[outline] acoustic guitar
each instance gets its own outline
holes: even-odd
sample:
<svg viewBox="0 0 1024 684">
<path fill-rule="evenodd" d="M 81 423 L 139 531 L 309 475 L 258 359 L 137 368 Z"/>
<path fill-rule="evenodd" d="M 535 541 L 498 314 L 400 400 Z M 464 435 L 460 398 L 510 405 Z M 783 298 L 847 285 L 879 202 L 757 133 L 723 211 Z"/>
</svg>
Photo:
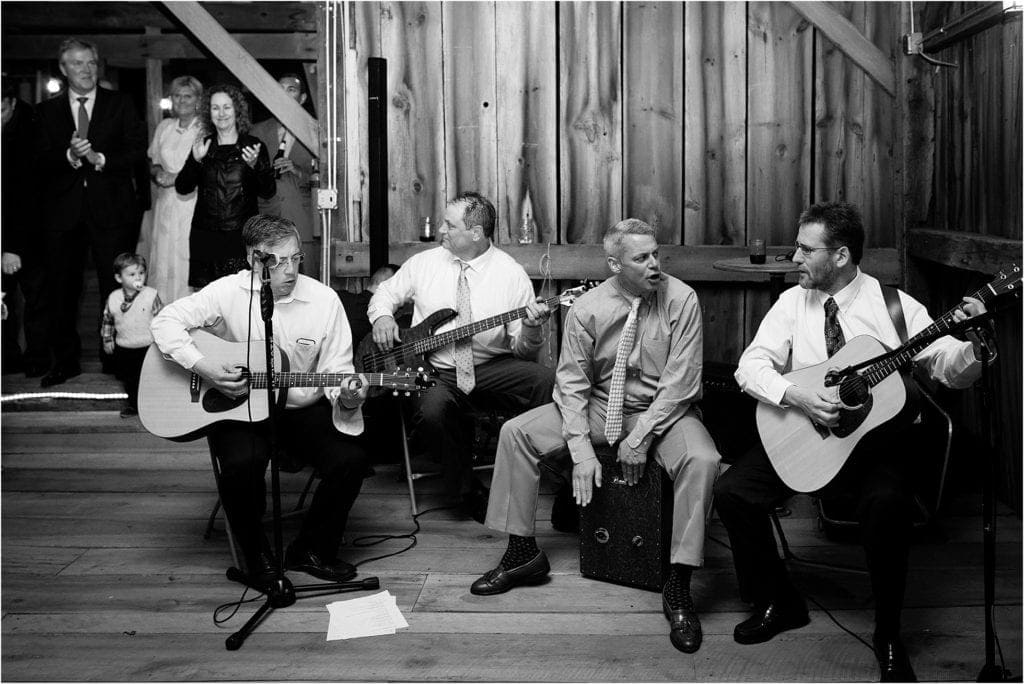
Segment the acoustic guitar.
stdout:
<svg viewBox="0 0 1024 684">
<path fill-rule="evenodd" d="M 154 435 L 177 441 L 187 441 L 201 437 L 209 426 L 222 421 L 257 422 L 269 417 L 267 391 L 251 391 L 245 396 L 236 398 L 225 395 L 200 375 L 181 367 L 177 362 L 165 358 L 154 343 L 147 352 L 141 372 L 138 403 L 140 420 L 145 428 Z M 267 382 L 265 341 L 227 342 L 204 330 L 192 330 L 191 337 L 204 356 L 222 364 L 240 368 L 248 381 L 250 390 L 266 390 Z M 338 387 L 359 376 L 355 373 L 340 373 L 290 372 L 288 357 L 275 347 L 274 368 L 279 369 L 273 374 L 277 406 L 284 409 L 288 388 L 323 387 Z M 363 375 L 369 385 L 410 395 L 434 384 L 421 373 L 399 371 L 387 373 L 368 373 Z"/>
<path fill-rule="evenodd" d="M 413 327 L 399 330 L 400 342 L 387 351 L 381 351 L 372 339 L 372 333 L 365 336 L 355 354 L 356 367 L 368 372 L 385 372 L 397 369 L 413 369 L 429 372 L 433 370 L 425 358 L 429 353 L 495 327 L 526 317 L 526 306 L 461 326 L 435 335 L 435 330 L 456 316 L 458 312 L 449 308 L 438 310 Z M 553 308 L 557 304 L 571 305 L 582 293 L 596 286 L 597 282 L 590 282 L 565 290 L 561 294 L 546 299 L 544 303 Z"/>
<path fill-rule="evenodd" d="M 838 473 L 862 438 L 872 430 L 898 416 L 908 403 L 905 372 L 913 357 L 935 341 L 934 334 L 950 330 L 955 324 L 952 309 L 892 352 L 875 338 L 866 335 L 854 337 L 826 362 L 788 373 L 783 376 L 795 384 L 816 389 L 826 395 L 830 392 L 842 405 L 837 426 L 831 428 L 815 424 L 802 410 L 782 408 L 759 401 L 755 412 L 758 430 L 770 462 L 783 482 L 797 492 L 817 491 L 829 483 Z M 1021 275 L 1019 266 L 1013 265 L 971 296 L 987 303 L 999 295 L 1019 289 Z"/>
</svg>

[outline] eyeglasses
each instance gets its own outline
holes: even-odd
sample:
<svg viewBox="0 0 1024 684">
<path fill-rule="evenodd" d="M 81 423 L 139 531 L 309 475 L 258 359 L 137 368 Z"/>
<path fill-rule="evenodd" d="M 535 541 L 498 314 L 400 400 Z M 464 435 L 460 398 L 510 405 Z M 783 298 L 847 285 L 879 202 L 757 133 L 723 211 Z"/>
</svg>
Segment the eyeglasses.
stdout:
<svg viewBox="0 0 1024 684">
<path fill-rule="evenodd" d="M 814 252 L 825 250 L 833 251 L 834 250 L 841 249 L 843 245 L 832 247 L 810 247 L 798 242 L 795 245 L 795 249 L 800 252 L 803 256 L 807 257 L 812 256 Z"/>
<path fill-rule="evenodd" d="M 304 254 L 300 252 L 294 254 L 289 257 L 282 257 L 274 253 L 264 253 L 256 249 L 253 253 L 257 260 L 262 260 L 266 259 L 267 266 L 272 270 L 281 270 L 288 263 L 297 268 L 304 260 Z"/>
</svg>

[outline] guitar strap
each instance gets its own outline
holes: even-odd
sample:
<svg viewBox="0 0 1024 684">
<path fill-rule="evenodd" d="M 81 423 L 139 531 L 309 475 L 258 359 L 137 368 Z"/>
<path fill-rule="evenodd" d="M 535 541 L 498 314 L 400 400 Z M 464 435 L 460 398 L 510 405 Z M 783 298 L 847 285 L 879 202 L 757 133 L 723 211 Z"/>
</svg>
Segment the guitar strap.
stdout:
<svg viewBox="0 0 1024 684">
<path fill-rule="evenodd" d="M 899 297 L 897 288 L 891 286 L 883 285 L 881 287 L 884 299 L 891 319 L 902 344 L 906 342 L 908 338 L 907 329 L 902 306 Z"/>
</svg>

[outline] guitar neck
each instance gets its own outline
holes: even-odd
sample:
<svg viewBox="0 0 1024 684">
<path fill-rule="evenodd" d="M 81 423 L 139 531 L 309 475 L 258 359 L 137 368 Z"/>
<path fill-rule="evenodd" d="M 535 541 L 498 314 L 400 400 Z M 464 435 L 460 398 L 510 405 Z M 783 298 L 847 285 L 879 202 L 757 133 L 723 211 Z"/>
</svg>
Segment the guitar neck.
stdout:
<svg viewBox="0 0 1024 684">
<path fill-rule="evenodd" d="M 274 374 L 275 388 L 337 387 L 344 384 L 349 380 L 359 376 L 355 373 L 304 373 L 283 372 Z M 263 371 L 249 373 L 249 384 L 252 389 L 265 389 L 267 385 L 267 373 Z M 385 386 L 393 376 L 382 373 L 366 373 L 365 377 L 369 386 Z"/>
<path fill-rule="evenodd" d="M 416 341 L 413 345 L 413 350 L 418 354 L 425 354 L 444 347 L 495 327 L 523 318 L 528 314 L 525 306 L 517 309 L 484 319 Z M 547 306 L 552 307 L 560 301 L 560 294 L 544 300 Z"/>
<path fill-rule="evenodd" d="M 895 354 L 887 355 L 886 359 L 866 367 L 861 373 L 871 387 L 875 385 L 910 362 L 912 358 L 936 341 L 933 335 L 949 331 L 955 324 L 954 313 L 959 307 L 955 307 L 938 318 L 930 325 L 906 341 Z M 986 285 L 968 296 L 986 303 L 993 298 L 995 294 L 990 285 Z"/>
</svg>

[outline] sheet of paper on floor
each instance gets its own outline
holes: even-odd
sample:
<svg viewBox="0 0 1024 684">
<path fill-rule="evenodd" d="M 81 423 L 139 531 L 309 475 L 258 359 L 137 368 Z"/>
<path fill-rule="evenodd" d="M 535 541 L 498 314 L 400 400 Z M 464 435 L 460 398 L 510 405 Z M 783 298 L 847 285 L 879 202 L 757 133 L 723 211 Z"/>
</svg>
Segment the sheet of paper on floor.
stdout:
<svg viewBox="0 0 1024 684">
<path fill-rule="evenodd" d="M 333 602 L 327 605 L 330 617 L 327 635 L 327 641 L 392 634 L 396 634 L 396 629 L 408 627 L 408 623 L 398 608 L 396 598 L 387 590 L 370 595 L 354 599 Z"/>
</svg>

